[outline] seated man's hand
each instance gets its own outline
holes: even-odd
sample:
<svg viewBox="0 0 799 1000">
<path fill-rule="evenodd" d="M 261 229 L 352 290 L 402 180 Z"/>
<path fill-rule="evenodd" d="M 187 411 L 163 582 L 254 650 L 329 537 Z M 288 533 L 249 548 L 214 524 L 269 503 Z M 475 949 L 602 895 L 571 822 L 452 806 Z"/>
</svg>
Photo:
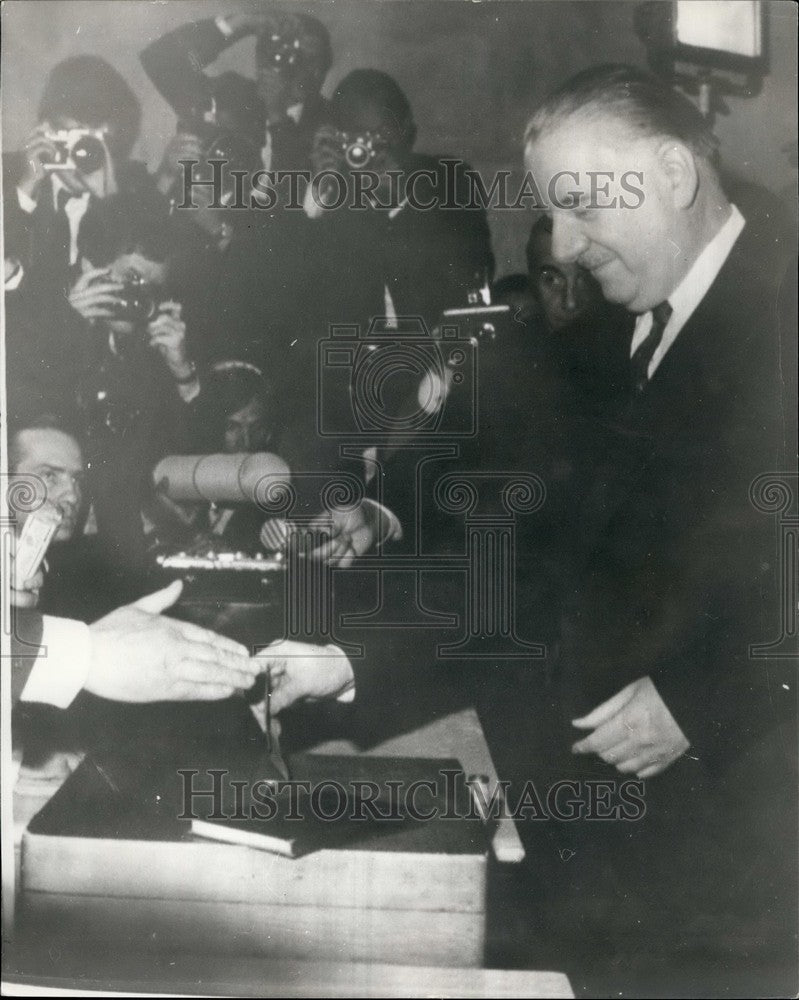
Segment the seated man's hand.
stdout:
<svg viewBox="0 0 799 1000">
<path fill-rule="evenodd" d="M 623 773 L 634 773 L 640 778 L 649 778 L 665 770 L 687 750 L 690 744 L 660 696 L 651 678 L 646 676 L 630 684 L 583 718 L 572 720 L 573 725 L 581 729 L 593 729 L 593 733 L 572 745 L 572 752 L 584 754 L 594 753 Z"/>
<path fill-rule="evenodd" d="M 263 670 L 262 662 L 250 657 L 245 647 L 204 628 L 162 616 L 161 612 L 176 602 L 183 587 L 179 580 L 168 587 L 127 606 L 118 609 L 91 625 L 91 660 L 85 688 L 93 694 L 109 699 L 128 702 L 215 700 L 228 697 L 236 692 L 248 689 Z"/>
<path fill-rule="evenodd" d="M 335 646 L 320 646 L 289 640 L 278 640 L 260 652 L 255 659 L 268 674 L 270 691 L 270 707 L 272 712 L 278 713 L 301 699 L 318 699 L 339 697 L 352 689 L 354 681 L 353 670 L 345 654 Z"/>
</svg>

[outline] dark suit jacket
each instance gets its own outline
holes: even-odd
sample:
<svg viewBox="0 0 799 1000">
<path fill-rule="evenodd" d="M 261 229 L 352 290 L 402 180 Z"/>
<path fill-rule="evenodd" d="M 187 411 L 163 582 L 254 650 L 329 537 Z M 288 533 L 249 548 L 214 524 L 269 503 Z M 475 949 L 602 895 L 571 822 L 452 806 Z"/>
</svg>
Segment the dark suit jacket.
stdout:
<svg viewBox="0 0 799 1000">
<path fill-rule="evenodd" d="M 712 286 L 672 345 L 646 390 L 615 429 L 614 439 L 581 515 L 582 557 L 576 564 L 571 599 L 563 617 L 560 671 L 566 718 L 582 715 L 635 679 L 649 674 L 703 763 L 713 764 L 744 751 L 750 742 L 796 716 L 794 678 L 783 677 L 786 661 L 751 659 L 748 647 L 778 635 L 780 568 L 775 565 L 776 524 L 750 500 L 750 486 L 759 474 L 797 468 L 794 439 L 795 383 L 786 362 L 795 349 L 795 301 L 785 289 L 786 277 L 796 269 L 784 241 L 765 237 L 763 226 L 748 223 Z"/>
</svg>

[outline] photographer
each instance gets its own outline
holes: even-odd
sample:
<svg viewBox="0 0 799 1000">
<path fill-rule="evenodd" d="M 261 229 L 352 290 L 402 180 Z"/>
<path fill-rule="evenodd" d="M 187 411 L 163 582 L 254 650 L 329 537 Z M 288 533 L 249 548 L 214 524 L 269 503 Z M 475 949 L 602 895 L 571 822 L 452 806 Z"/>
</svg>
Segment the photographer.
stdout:
<svg viewBox="0 0 799 1000">
<path fill-rule="evenodd" d="M 56 65 L 47 78 L 39 106 L 38 123 L 31 131 L 22 150 L 3 157 L 5 230 L 15 234 L 15 251 L 29 281 L 42 281 L 45 287 L 63 288 L 78 257 L 78 240 L 81 223 L 90 205 L 119 191 L 144 192 L 151 186 L 145 166 L 129 159 L 140 125 L 140 106 L 136 97 L 116 70 L 101 58 L 89 55 L 74 56 Z"/>
<path fill-rule="evenodd" d="M 254 13 L 240 12 L 183 25 L 150 44 L 140 55 L 147 76 L 179 117 L 177 133 L 166 149 L 156 180 L 161 191 L 168 195 L 181 174 L 180 159 L 204 160 L 214 147 L 232 152 L 239 165 L 250 169 L 281 170 L 307 169 L 312 139 L 318 125 L 327 118 L 326 103 L 319 93 L 332 61 L 328 31 L 319 21 L 306 15 L 276 10 Z M 202 71 L 233 43 L 256 34 L 256 82 L 231 71 L 212 77 Z"/>
<path fill-rule="evenodd" d="M 85 327 L 89 346 L 85 374 L 78 388 L 78 403 L 86 424 L 87 452 L 98 534 L 117 581 L 125 587 L 143 566 L 144 546 L 141 512 L 151 466 L 168 450 L 179 450 L 190 404 L 200 392 L 197 369 L 191 357 L 181 303 L 171 299 L 166 288 L 173 235 L 159 199 L 148 203 L 119 196 L 93 206 L 81 229 L 81 276 L 69 291 L 68 299 L 72 312 Z"/>
<path fill-rule="evenodd" d="M 469 294 L 492 277 L 494 263 L 485 211 L 469 207 L 464 164 L 414 152 L 416 128 L 409 100 L 393 78 L 377 70 L 365 69 L 352 71 L 339 84 L 331 101 L 332 125 L 323 126 L 316 134 L 312 157 L 315 182 L 306 191 L 305 212 L 317 222 L 317 229 L 326 228 L 329 249 L 312 283 L 321 287 L 325 322 L 337 312 L 350 322 L 378 315 L 393 317 L 421 315 L 432 329 L 445 308 L 467 304 Z M 341 193 L 332 173 L 338 174 L 347 185 L 346 200 L 341 206 Z M 359 274 L 356 284 L 344 277 L 347 272 Z"/>
</svg>

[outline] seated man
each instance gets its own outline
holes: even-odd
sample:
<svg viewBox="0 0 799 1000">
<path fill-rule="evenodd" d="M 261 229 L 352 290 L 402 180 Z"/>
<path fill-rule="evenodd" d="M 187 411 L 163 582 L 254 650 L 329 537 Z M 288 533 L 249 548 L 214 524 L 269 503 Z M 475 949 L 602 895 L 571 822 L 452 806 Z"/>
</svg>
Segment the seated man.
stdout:
<svg viewBox="0 0 799 1000">
<path fill-rule="evenodd" d="M 83 529 L 89 504 L 85 502 L 84 485 L 87 471 L 78 434 L 62 419 L 51 413 L 27 418 L 18 415 L 11 426 L 9 438 L 9 470 L 12 475 L 36 476 L 43 485 L 46 505 L 61 518 L 48 547 L 41 577 L 36 588 L 28 588 L 29 597 L 36 597 L 36 606 L 45 613 L 71 618 L 94 619 L 118 606 L 124 595 L 117 593 L 103 563 L 95 535 L 84 535 Z M 20 528 L 25 518 L 20 517 Z"/>
</svg>

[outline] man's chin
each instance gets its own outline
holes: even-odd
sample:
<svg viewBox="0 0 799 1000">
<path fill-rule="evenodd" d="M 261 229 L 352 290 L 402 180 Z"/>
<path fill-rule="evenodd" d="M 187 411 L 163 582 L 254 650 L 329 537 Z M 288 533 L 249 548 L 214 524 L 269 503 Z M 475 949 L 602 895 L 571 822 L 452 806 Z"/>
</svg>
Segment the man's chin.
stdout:
<svg viewBox="0 0 799 1000">
<path fill-rule="evenodd" d="M 73 521 L 66 523 L 62 521 L 58 529 L 53 537 L 53 542 L 55 543 L 71 541 L 74 536 L 76 525 L 77 524 Z"/>
</svg>

